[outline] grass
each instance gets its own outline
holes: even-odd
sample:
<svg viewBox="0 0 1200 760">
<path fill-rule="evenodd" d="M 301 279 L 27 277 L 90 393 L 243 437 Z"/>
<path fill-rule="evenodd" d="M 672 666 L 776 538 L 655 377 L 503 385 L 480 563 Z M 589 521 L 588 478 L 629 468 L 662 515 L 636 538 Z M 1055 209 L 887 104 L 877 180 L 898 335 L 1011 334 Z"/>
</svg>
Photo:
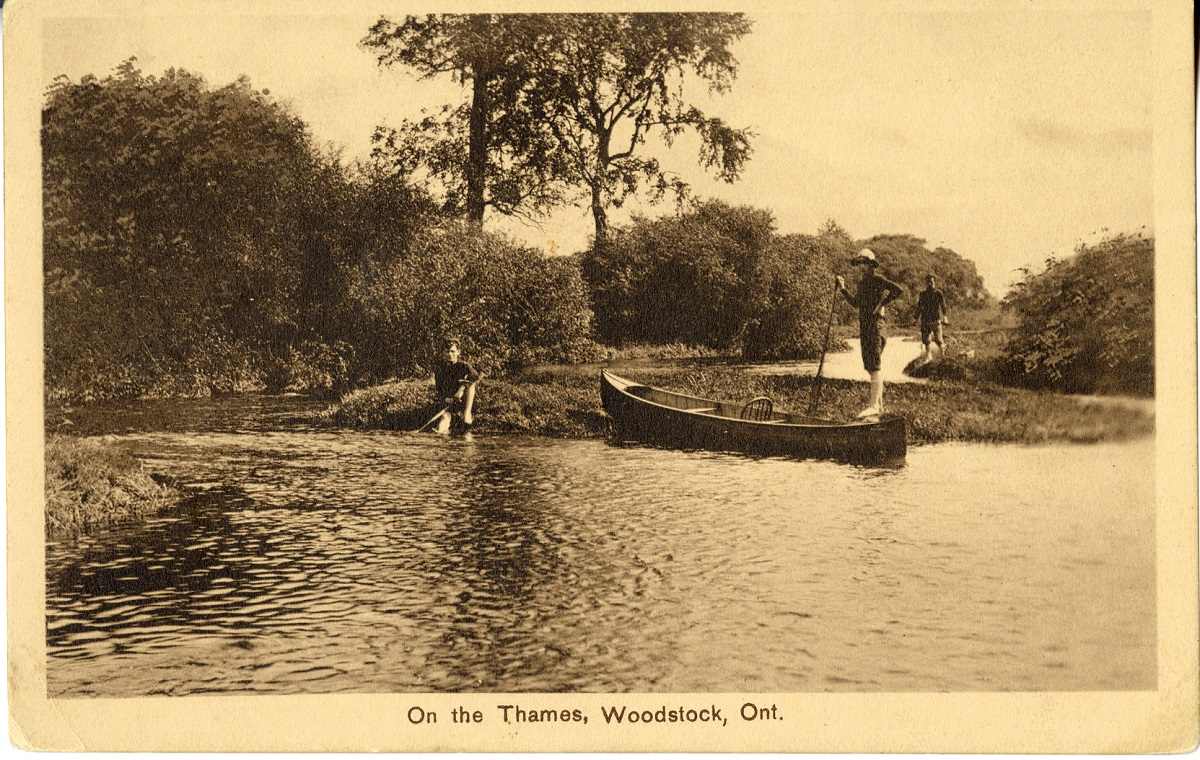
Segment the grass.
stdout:
<svg viewBox="0 0 1200 760">
<path fill-rule="evenodd" d="M 722 355 L 721 351 L 709 347 L 680 343 L 657 344 L 639 343 L 635 343 L 617 347 L 600 345 L 599 349 L 605 359 L 612 360 L 664 359 L 682 359 L 715 357 Z"/>
<path fill-rule="evenodd" d="M 511 378 L 487 378 L 481 383 L 475 406 L 476 430 L 509 433 L 531 433 L 557 437 L 591 437 L 605 434 L 608 422 L 600 407 L 595 384 L 590 378 L 562 377 L 545 374 L 526 374 L 518 380 Z M 401 381 L 354 391 L 324 413 L 323 418 L 334 426 L 364 429 L 417 429 L 439 410 L 440 405 L 433 403 L 433 389 L 429 381 Z"/>
<path fill-rule="evenodd" d="M 1003 347 L 1011 334 L 1005 327 L 970 331 L 945 332 L 946 345 L 944 355 L 937 361 L 921 366 L 910 372 L 912 376 L 921 378 L 976 383 L 987 383 L 1018 388 L 1022 387 L 1021 378 L 1007 376 L 1002 370 Z"/>
<path fill-rule="evenodd" d="M 179 495 L 175 489 L 155 482 L 134 458 L 107 449 L 98 441 L 62 436 L 49 436 L 46 443 L 46 535 L 53 538 L 70 537 L 107 525 L 150 515 L 173 503 Z"/>
<path fill-rule="evenodd" d="M 1058 441 L 1089 442 L 1128 439 L 1153 432 L 1153 417 L 1135 409 L 1083 405 L 1069 396 L 1003 387 L 995 384 L 947 380 L 925 384 L 890 384 L 885 393 L 888 410 L 908 418 L 910 442 L 917 444 L 950 441 L 1033 443 Z M 597 378 L 547 375 L 484 379 L 477 396 L 475 429 L 480 432 L 537 434 L 558 437 L 600 437 L 608 432 L 608 420 L 600 405 Z M 806 410 L 812 388 L 812 377 L 751 375 L 728 368 L 640 369 L 632 379 L 670 389 L 710 398 L 747 399 L 761 395 L 771 396 L 779 407 L 795 410 Z M 438 409 L 430 403 L 431 389 L 427 383 L 406 381 L 352 392 L 324 415 L 332 425 L 357 428 L 415 429 Z M 848 420 L 865 403 L 866 383 L 824 379 L 819 414 L 835 420 Z"/>
</svg>

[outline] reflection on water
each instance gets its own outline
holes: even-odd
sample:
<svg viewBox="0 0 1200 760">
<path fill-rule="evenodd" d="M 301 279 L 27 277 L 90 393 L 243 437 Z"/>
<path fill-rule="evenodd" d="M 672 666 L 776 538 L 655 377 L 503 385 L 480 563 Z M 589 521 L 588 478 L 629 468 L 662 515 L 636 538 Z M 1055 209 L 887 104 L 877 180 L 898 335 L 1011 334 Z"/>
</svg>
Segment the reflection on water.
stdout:
<svg viewBox="0 0 1200 760">
<path fill-rule="evenodd" d="M 259 400 L 250 421 L 199 415 L 186 433 L 145 424 L 116 442 L 197 488 L 181 505 L 154 520 L 48 546 L 47 601 L 50 693 L 56 695 L 438 691 L 821 691 L 1127 689 L 1155 686 L 1152 442 L 1086 447 L 1033 448 L 950 445 L 910 449 L 906 467 L 893 469 L 515 437 L 440 438 L 432 435 L 314 431 L 281 423 L 296 404 Z"/>
</svg>

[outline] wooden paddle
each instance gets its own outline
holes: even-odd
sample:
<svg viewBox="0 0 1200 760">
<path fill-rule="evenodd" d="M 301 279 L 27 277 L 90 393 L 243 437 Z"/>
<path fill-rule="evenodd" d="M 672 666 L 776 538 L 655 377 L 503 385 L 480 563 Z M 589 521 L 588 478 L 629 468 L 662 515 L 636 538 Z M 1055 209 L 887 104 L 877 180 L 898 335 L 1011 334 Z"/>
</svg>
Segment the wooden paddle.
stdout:
<svg viewBox="0 0 1200 760">
<path fill-rule="evenodd" d="M 815 378 L 813 391 L 808 411 L 808 416 L 816 416 L 821 387 L 823 366 L 829 343 L 833 318 L 839 293 L 837 280 L 835 278 L 834 290 L 831 299 L 831 305 L 822 351 Z"/>
</svg>

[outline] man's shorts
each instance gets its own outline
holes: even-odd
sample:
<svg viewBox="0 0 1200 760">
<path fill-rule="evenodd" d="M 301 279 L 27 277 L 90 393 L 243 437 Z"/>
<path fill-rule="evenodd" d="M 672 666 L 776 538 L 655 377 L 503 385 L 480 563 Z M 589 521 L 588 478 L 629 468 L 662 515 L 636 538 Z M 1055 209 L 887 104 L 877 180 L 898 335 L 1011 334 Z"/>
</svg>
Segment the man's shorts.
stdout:
<svg viewBox="0 0 1200 760">
<path fill-rule="evenodd" d="M 872 329 L 860 328 L 860 337 L 861 349 L 864 367 L 869 372 L 880 371 L 882 353 L 886 343 L 886 338 L 877 326 Z"/>
<path fill-rule="evenodd" d="M 921 323 L 920 328 L 921 343 L 927 346 L 932 338 L 939 346 L 943 345 L 942 323 L 938 322 L 933 324 Z"/>
</svg>

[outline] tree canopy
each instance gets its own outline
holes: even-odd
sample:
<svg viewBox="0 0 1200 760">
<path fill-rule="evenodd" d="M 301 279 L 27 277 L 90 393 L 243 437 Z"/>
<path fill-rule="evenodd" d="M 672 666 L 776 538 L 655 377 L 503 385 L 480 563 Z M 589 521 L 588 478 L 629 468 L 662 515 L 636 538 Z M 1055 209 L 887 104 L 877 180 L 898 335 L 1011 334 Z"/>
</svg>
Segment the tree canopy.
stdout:
<svg viewBox="0 0 1200 760">
<path fill-rule="evenodd" d="M 884 274 L 903 286 L 908 297 L 915 303 L 916 295 L 925 288 L 925 275 L 932 273 L 937 277 L 937 286 L 943 291 L 948 309 L 976 309 L 995 304 L 995 300 L 986 289 L 973 261 L 965 258 L 952 249 L 940 246 L 929 251 L 925 239 L 909 234 L 879 234 L 866 239 L 854 241 L 849 248 L 853 251 L 867 246 L 877 254 Z M 848 259 L 835 262 L 835 270 L 854 279 Z M 835 224 L 824 233 L 846 239 L 844 231 Z"/>
<path fill-rule="evenodd" d="M 407 16 L 401 23 L 381 18 L 362 41 L 382 66 L 405 65 L 424 78 L 447 74 L 472 88 L 469 104 L 447 104 L 440 112 L 375 132 L 376 152 L 407 173 L 422 169 L 445 186 L 447 209 L 465 208 L 468 218 L 481 222 L 485 205 L 507 214 L 536 213 L 560 202 L 584 200 L 592 208 L 598 246 L 607 239 L 607 208 L 620 205 L 631 195 L 647 190 L 654 201 L 670 191 L 683 198 L 689 188 L 643 149 L 652 136 L 668 144 L 689 130 L 700 138 L 699 162 L 725 181 L 735 181 L 750 153 L 750 133 L 707 114 L 684 96 L 684 82 L 693 78 L 715 92 L 727 92 L 738 70 L 730 46 L 751 29 L 748 19 L 737 13 L 490 14 Z"/>
<path fill-rule="evenodd" d="M 831 262 L 842 249 L 826 238 L 798 235 L 776 236 L 774 216 L 765 209 L 707 201 L 679 214 L 653 219 L 636 216 L 629 225 L 614 227 L 609 245 L 585 252 L 581 264 L 590 287 L 600 338 L 610 341 L 678 342 L 739 351 L 749 358 L 795 358 L 815 355 L 821 349 L 832 290 Z"/>
<path fill-rule="evenodd" d="M 655 200 L 671 190 L 681 198 L 689 188 L 644 151 L 645 142 L 654 135 L 668 144 L 689 130 L 700 138 L 699 162 L 725 181 L 735 181 L 750 154 L 750 130 L 734 128 L 718 117 L 710 116 L 685 97 L 684 85 L 689 76 L 697 79 L 715 93 L 727 92 L 737 72 L 737 62 L 729 47 L 750 30 L 750 23 L 742 13 L 612 13 L 608 14 L 558 14 L 541 17 L 542 33 L 536 36 L 530 67 L 534 72 L 534 95 L 564 156 L 562 180 L 570 186 L 584 190 L 594 216 L 597 247 L 602 247 L 607 237 L 607 208 L 621 205 L 631 195 L 647 189 Z"/>
<path fill-rule="evenodd" d="M 445 211 L 464 214 L 473 222 L 481 224 L 488 206 L 506 215 L 536 215 L 561 200 L 559 159 L 545 126 L 545 116 L 527 98 L 532 84 L 524 50 L 537 28 L 536 17 L 523 14 L 428 14 L 395 21 L 381 16 L 360 44 L 374 53 L 380 67 L 405 66 L 425 79 L 445 75 L 471 88 L 470 101 L 446 105 L 435 113 L 424 113 L 421 119 L 403 119 L 397 127 L 377 126 L 373 137 L 374 157 L 409 175 L 422 170 L 443 187 Z"/>
<path fill-rule="evenodd" d="M 48 375 L 64 371 L 68 364 L 87 374 L 88 356 L 105 365 L 209 369 L 235 360 L 228 346 L 238 339 L 268 343 L 295 323 L 294 298 L 300 279 L 297 269 L 287 265 L 292 241 L 288 229 L 275 223 L 316 168 L 306 128 L 297 117 L 243 80 L 213 90 L 198 76 L 172 68 L 159 77 L 143 75 L 132 58 L 103 80 L 87 75 L 76 84 L 60 76 L 47 91 L 42 122 L 45 224 L 44 266 L 47 291 Z M 82 352 L 82 356 L 61 355 L 55 350 L 60 344 Z"/>
</svg>

